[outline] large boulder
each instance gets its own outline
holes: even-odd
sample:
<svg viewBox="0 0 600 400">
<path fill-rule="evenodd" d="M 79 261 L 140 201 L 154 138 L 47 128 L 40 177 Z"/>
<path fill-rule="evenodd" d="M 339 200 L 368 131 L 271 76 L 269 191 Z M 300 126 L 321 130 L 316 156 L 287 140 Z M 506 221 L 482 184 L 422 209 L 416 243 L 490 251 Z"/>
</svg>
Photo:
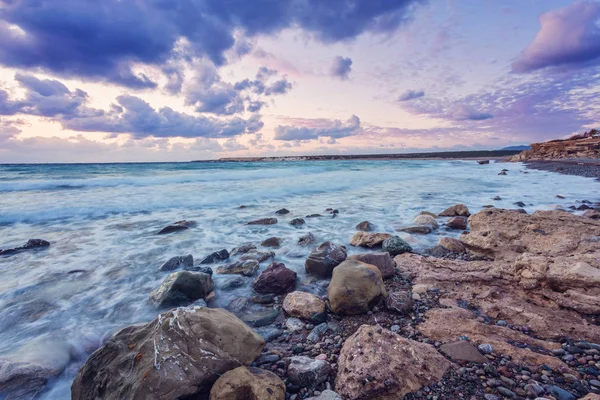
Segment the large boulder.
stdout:
<svg viewBox="0 0 600 400">
<path fill-rule="evenodd" d="M 381 246 L 382 242 L 393 235 L 386 233 L 374 233 L 362 231 L 357 231 L 353 236 L 350 242 L 351 246 L 357 246 L 371 248 L 377 247 Z"/>
<path fill-rule="evenodd" d="M 388 330 L 377 326 L 363 325 L 344 342 L 338 362 L 338 370 L 335 386 L 336 392 L 348 400 L 376 399 L 385 400 L 402 399 L 408 393 L 417 391 L 423 387 L 439 381 L 452 364 L 436 351 L 435 347 L 427 344 L 406 339 Z"/>
<path fill-rule="evenodd" d="M 289 293 L 284 299 L 282 307 L 286 314 L 292 317 L 299 317 L 308 320 L 312 318 L 316 314 L 325 313 L 325 302 L 321 299 L 314 295 L 306 292 L 294 291 L 296 292 Z"/>
<path fill-rule="evenodd" d="M 327 361 L 314 359 L 304 356 L 296 356 L 291 358 L 287 371 L 288 380 L 293 384 L 302 387 L 314 387 L 327 380 L 330 372 L 330 366 Z"/>
<path fill-rule="evenodd" d="M 380 295 L 387 295 L 384 285 L 381 273 L 376 266 L 353 260 L 346 260 L 334 269 L 333 274 L 328 290 L 328 294 L 331 310 L 337 314 L 348 315 L 364 313 L 368 312 L 373 301 L 377 299 Z"/>
<path fill-rule="evenodd" d="M 283 381 L 276 375 L 269 371 L 258 368 L 242 366 L 227 372 L 218 379 L 213 386 L 210 392 L 210 400 L 285 400 L 286 387 Z"/>
<path fill-rule="evenodd" d="M 185 269 L 189 269 L 189 268 L 193 267 L 194 262 L 192 254 L 185 256 L 177 256 L 173 257 L 163 264 L 159 269 L 161 271 L 172 271 L 181 267 Z"/>
<path fill-rule="evenodd" d="M 214 284 L 211 276 L 201 272 L 180 271 L 171 274 L 163 281 L 159 288 L 155 289 L 150 295 L 151 300 L 159 307 L 168 307 L 189 304 L 196 300 L 205 298 L 214 288 Z"/>
<path fill-rule="evenodd" d="M 395 269 L 396 265 L 394 261 L 388 252 L 374 252 L 372 253 L 367 253 L 355 255 L 352 255 L 347 258 L 349 260 L 354 260 L 366 263 L 367 264 L 375 265 L 380 271 L 384 280 L 395 275 Z"/>
<path fill-rule="evenodd" d="M 267 267 L 258 277 L 253 283 L 253 288 L 256 292 L 264 294 L 280 294 L 288 292 L 294 289 L 296 285 L 297 273 L 289 269 L 282 263 L 274 262 Z"/>
<path fill-rule="evenodd" d="M 441 216 L 446 216 L 450 217 L 457 216 L 466 216 L 466 217 L 470 216 L 470 214 L 469 210 L 466 205 L 462 204 L 457 204 L 447 208 L 438 215 Z"/>
<path fill-rule="evenodd" d="M 317 248 L 312 250 L 305 263 L 305 268 L 307 273 L 313 275 L 321 277 L 330 277 L 334 268 L 346 259 L 347 255 L 346 248 L 343 246 L 338 246 L 328 241 L 323 243 Z"/>
<path fill-rule="evenodd" d="M 403 253 L 412 251 L 412 247 L 403 239 L 397 236 L 393 236 L 383 241 L 382 246 L 383 251 L 388 252 L 391 256 L 395 256 Z"/>
<path fill-rule="evenodd" d="M 260 354 L 265 345 L 263 338 L 232 314 L 223 309 L 195 308 L 178 308 L 161 314 L 149 324 L 128 327 L 119 332 L 102 347 L 90 356 L 77 375 L 71 387 L 72 400 L 101 399 L 110 400 L 127 399 L 169 400 L 195 395 L 207 395 L 214 382 L 226 372 L 242 365 L 250 365 Z"/>
</svg>

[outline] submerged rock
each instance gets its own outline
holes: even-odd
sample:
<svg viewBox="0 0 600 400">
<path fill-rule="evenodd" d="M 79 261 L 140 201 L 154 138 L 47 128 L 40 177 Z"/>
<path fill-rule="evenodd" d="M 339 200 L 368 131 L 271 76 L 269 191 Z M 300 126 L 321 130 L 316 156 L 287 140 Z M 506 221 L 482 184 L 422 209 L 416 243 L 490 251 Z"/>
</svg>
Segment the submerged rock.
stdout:
<svg viewBox="0 0 600 400">
<path fill-rule="evenodd" d="M 181 271 L 170 274 L 159 287 L 150 294 L 151 299 L 158 307 L 175 306 L 189 304 L 196 300 L 204 298 L 213 290 L 214 284 L 211 276 L 207 274 L 199 272 Z"/>
<path fill-rule="evenodd" d="M 436 229 L 440 226 L 439 225 L 435 217 L 430 215 L 424 214 L 419 214 L 413 221 L 413 223 L 417 225 L 423 225 L 431 227 L 432 229 Z"/>
<path fill-rule="evenodd" d="M 229 252 L 225 249 L 224 249 L 217 251 L 204 258 L 200 263 L 201 264 L 210 264 L 218 262 L 225 260 L 227 260 L 230 256 Z"/>
<path fill-rule="evenodd" d="M 163 264 L 159 269 L 161 271 L 172 271 L 181 267 L 188 269 L 193 266 L 194 262 L 192 254 L 185 256 L 177 256 L 173 257 Z"/>
<path fill-rule="evenodd" d="M 270 225 L 277 224 L 278 220 L 275 218 L 264 218 L 262 219 L 254 220 L 246 223 L 246 225 Z"/>
<path fill-rule="evenodd" d="M 368 221 L 364 221 L 357 224 L 356 229 L 358 231 L 360 231 L 369 232 L 374 230 L 374 225 L 372 224 Z"/>
<path fill-rule="evenodd" d="M 407 252 L 411 252 L 412 248 L 406 241 L 401 238 L 397 236 L 393 236 L 383 241 L 382 245 L 382 249 L 387 252 L 392 256 L 393 256 Z"/>
<path fill-rule="evenodd" d="M 78 373 L 71 387 L 71 394 L 73 400 L 104 399 L 140 399 L 157 400 L 183 398 L 189 396 L 206 396 L 216 380 L 226 372 L 242 365 L 250 365 L 260 354 L 265 345 L 264 339 L 232 314 L 222 309 L 205 308 L 178 308 L 161 314 L 154 320 L 146 325 L 129 327 L 120 331 L 101 348 L 92 354 Z"/>
<path fill-rule="evenodd" d="M 266 294 L 272 293 L 273 294 L 280 294 L 288 292 L 295 288 L 297 276 L 296 272 L 289 269 L 282 263 L 274 262 L 265 269 L 253 283 L 253 288 L 256 292 Z"/>
<path fill-rule="evenodd" d="M 227 309 L 236 315 L 236 316 L 249 325 L 255 327 L 260 327 L 269 325 L 275 321 L 280 314 L 280 311 L 271 307 L 251 303 L 250 299 L 244 297 L 240 297 L 232 301 L 227 307 Z"/>
<path fill-rule="evenodd" d="M 312 294 L 305 292 L 296 291 L 288 294 L 284 299 L 282 307 L 286 314 L 292 317 L 298 317 L 309 321 L 314 315 L 326 312 L 325 311 L 325 302 L 321 299 Z"/>
<path fill-rule="evenodd" d="M 386 233 L 374 233 L 359 231 L 354 234 L 350 242 L 351 246 L 357 246 L 371 248 L 381 246 L 382 242 L 393 235 Z"/>
<path fill-rule="evenodd" d="M 290 225 L 295 226 L 300 226 L 305 224 L 305 220 L 301 218 L 295 218 L 290 221 Z"/>
<path fill-rule="evenodd" d="M 286 387 L 283 381 L 276 375 L 269 371 L 253 367 L 246 367 L 242 366 L 227 372 L 217 380 L 210 391 L 210 400 L 285 400 L 285 395 Z"/>
<path fill-rule="evenodd" d="M 216 271 L 217 274 L 238 274 L 249 277 L 255 275 L 258 270 L 259 266 L 259 262 L 255 260 L 249 260 L 245 261 L 238 261 L 234 263 L 223 266 L 219 266 Z"/>
<path fill-rule="evenodd" d="M 271 251 L 266 252 L 250 251 L 240 256 L 240 261 L 255 261 L 259 263 L 260 263 L 274 257 L 275 253 Z"/>
<path fill-rule="evenodd" d="M 271 237 L 261 242 L 261 246 L 268 247 L 280 247 L 282 242 L 282 239 L 277 237 Z"/>
<path fill-rule="evenodd" d="M 220 283 L 218 287 L 220 290 L 227 291 L 233 290 L 240 287 L 244 286 L 246 282 L 241 276 L 235 276 L 228 279 L 227 279 L 221 283 Z"/>
<path fill-rule="evenodd" d="M 456 216 L 470 216 L 470 214 L 469 210 L 466 205 L 462 204 L 457 204 L 448 208 L 440 213 L 439 216 L 447 216 L 451 217 Z"/>
<path fill-rule="evenodd" d="M 0 255 L 10 255 L 18 253 L 24 251 L 36 249 L 45 248 L 50 246 L 50 242 L 42 239 L 29 239 L 25 245 L 11 249 L 6 249 L 4 250 L 0 249 Z"/>
<path fill-rule="evenodd" d="M 194 221 L 181 220 L 171 224 L 167 226 L 158 232 L 158 234 L 168 234 L 170 233 L 182 231 L 197 226 L 197 223 Z"/>
<path fill-rule="evenodd" d="M 327 277 L 331 276 L 333 269 L 346 259 L 347 255 L 346 248 L 343 246 L 338 246 L 328 241 L 323 243 L 318 247 L 311 251 L 305 263 L 305 268 L 307 273 L 313 275 L 321 277 Z"/>
<path fill-rule="evenodd" d="M 290 213 L 290 211 L 285 208 L 284 208 L 277 210 L 275 213 L 278 215 L 286 215 Z"/>
<path fill-rule="evenodd" d="M 257 250 L 257 246 L 251 243 L 248 243 L 241 246 L 235 248 L 231 251 L 230 256 L 234 256 L 241 255 L 245 254 L 253 250 Z"/>
<path fill-rule="evenodd" d="M 316 238 L 313 234 L 309 232 L 309 233 L 300 237 L 298 241 L 298 245 L 303 246 L 309 245 L 314 243 L 316 242 Z"/>
<path fill-rule="evenodd" d="M 328 290 L 328 295 L 331 309 L 335 314 L 350 315 L 364 313 L 368 312 L 373 301 L 381 295 L 387 295 L 384 285 L 381 273 L 376 266 L 353 260 L 347 260 L 336 267 L 333 271 L 333 275 Z"/>
<path fill-rule="evenodd" d="M 393 259 L 388 252 L 373 252 L 371 253 L 367 253 L 349 256 L 346 260 L 354 260 L 362 262 L 368 264 L 375 265 L 380 271 L 384 280 L 395 275 L 395 269 L 396 265 Z"/>
</svg>

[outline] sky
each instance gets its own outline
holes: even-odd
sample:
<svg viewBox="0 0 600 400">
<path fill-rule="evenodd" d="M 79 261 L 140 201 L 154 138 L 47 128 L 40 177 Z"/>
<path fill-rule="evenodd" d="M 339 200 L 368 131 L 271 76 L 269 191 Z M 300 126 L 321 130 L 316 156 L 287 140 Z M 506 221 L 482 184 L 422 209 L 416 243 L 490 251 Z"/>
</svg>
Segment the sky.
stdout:
<svg viewBox="0 0 600 400">
<path fill-rule="evenodd" d="M 433 151 L 494 149 L 560 138 L 600 126 L 600 1 L 522 0 L 7 0 L 0 0 L 0 163 L 71 162 L 181 161 L 230 157 L 397 153 Z"/>
</svg>

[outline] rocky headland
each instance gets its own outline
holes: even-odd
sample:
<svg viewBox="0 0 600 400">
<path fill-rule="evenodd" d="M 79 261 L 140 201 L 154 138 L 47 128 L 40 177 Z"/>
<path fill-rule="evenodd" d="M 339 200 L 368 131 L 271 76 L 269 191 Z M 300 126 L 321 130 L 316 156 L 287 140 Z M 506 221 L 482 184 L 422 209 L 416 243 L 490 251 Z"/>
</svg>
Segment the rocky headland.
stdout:
<svg viewBox="0 0 600 400">
<path fill-rule="evenodd" d="M 486 209 L 472 215 L 466 205 L 458 204 L 436 213 L 425 211 L 415 217 L 412 225 L 398 228 L 404 237 L 373 231 L 376 225 L 364 220 L 354 232 L 348 232 L 348 245 L 365 250 L 350 257 L 344 243 L 314 243 L 314 236 L 301 237 L 298 244 L 314 246 L 305 265 L 310 282 L 302 282 L 297 273 L 275 259 L 275 253 L 249 243 L 231 250 L 221 249 L 195 262 L 192 254 L 175 257 L 159 268 L 166 273 L 162 285 L 148 295 L 160 313 L 153 321 L 119 330 L 86 360 L 72 384 L 72 399 L 349 400 L 378 399 L 548 399 L 553 400 L 600 399 L 600 203 L 585 202 L 582 216 L 571 210 L 537 211 L 529 215 L 522 210 Z M 7 399 L 32 399 L 42 390 L 46 382 L 63 371 L 66 361 L 41 358 L 33 360 L 0 359 L 0 395 Z M 224 309 L 213 306 L 223 287 L 215 287 L 212 274 L 231 275 L 228 285 L 244 285 L 243 277 L 252 277 L 253 296 L 234 300 Z M 459 237 L 440 236 L 439 243 L 425 254 L 415 254 L 405 235 L 430 235 L 443 226 L 461 233 Z M 294 219 L 281 209 L 272 217 L 248 222 L 265 227 Z M 159 234 L 175 234 L 194 225 L 191 221 L 178 221 Z M 279 241 L 272 237 L 262 247 L 278 247 Z M 329 209 L 323 213 L 335 216 L 340 211 Z"/>
</svg>

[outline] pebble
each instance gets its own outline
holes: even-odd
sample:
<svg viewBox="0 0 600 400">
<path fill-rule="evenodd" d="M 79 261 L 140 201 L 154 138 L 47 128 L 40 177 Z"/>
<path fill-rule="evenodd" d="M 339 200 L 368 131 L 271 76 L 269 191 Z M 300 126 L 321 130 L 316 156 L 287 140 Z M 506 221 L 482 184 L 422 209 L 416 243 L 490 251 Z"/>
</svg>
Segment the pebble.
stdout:
<svg viewBox="0 0 600 400">
<path fill-rule="evenodd" d="M 392 325 L 390 328 L 391 331 L 395 333 L 399 331 L 400 331 L 400 326 L 398 325 Z"/>
<path fill-rule="evenodd" d="M 489 344 L 480 344 L 478 347 L 479 351 L 484 354 L 489 354 L 493 353 L 493 349 L 491 345 Z"/>
<path fill-rule="evenodd" d="M 510 390 L 504 387 L 500 386 L 501 387 L 497 387 L 497 391 L 502 395 L 506 397 L 512 398 L 516 397 L 516 394 Z"/>
</svg>

